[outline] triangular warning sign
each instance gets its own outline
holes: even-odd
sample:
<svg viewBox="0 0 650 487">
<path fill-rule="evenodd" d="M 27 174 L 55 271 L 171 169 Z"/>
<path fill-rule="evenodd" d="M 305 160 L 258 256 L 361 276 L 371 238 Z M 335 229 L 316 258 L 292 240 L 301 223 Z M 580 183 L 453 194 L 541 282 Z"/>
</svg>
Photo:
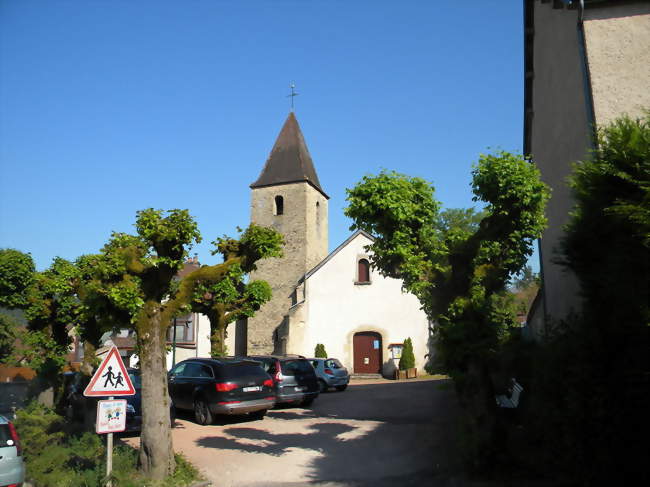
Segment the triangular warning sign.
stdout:
<svg viewBox="0 0 650 487">
<path fill-rule="evenodd" d="M 135 389 L 117 349 L 114 345 L 108 353 L 102 362 L 84 391 L 84 396 L 114 396 L 135 395 Z"/>
</svg>

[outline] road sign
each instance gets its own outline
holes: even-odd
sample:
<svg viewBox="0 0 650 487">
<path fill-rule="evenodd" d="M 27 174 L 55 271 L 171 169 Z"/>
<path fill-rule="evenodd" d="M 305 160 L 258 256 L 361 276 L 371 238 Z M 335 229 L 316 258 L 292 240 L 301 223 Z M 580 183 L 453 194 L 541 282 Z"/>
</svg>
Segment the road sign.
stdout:
<svg viewBox="0 0 650 487">
<path fill-rule="evenodd" d="M 120 399 L 116 400 L 99 400 L 97 406 L 96 432 L 99 434 L 121 432 L 126 429 L 126 417 L 127 401 L 124 399 Z"/>
<path fill-rule="evenodd" d="M 135 395 L 135 390 L 117 348 L 113 346 L 104 359 L 90 381 L 83 394 L 86 396 L 114 396 Z"/>
</svg>

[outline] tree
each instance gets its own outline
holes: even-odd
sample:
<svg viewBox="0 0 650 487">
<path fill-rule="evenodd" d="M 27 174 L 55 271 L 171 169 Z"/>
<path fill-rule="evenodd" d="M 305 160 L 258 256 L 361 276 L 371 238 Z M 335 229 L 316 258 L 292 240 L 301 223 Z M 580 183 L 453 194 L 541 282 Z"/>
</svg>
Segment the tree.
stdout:
<svg viewBox="0 0 650 487">
<path fill-rule="evenodd" d="M 0 365 L 13 365 L 14 360 L 12 354 L 15 348 L 15 343 L 18 336 L 19 326 L 15 319 L 5 313 L 0 313 Z"/>
<path fill-rule="evenodd" d="M 317 358 L 327 358 L 328 356 L 324 345 L 319 343 L 315 346 L 315 350 L 314 355 Z"/>
<path fill-rule="evenodd" d="M 32 283 L 36 272 L 33 260 L 30 255 L 14 249 L 0 249 L 0 306 L 11 309 L 23 309 L 28 305 L 27 291 Z"/>
<path fill-rule="evenodd" d="M 405 370 L 410 369 L 415 367 L 415 359 L 413 347 L 412 342 L 410 337 L 404 341 L 403 346 L 402 353 L 399 362 L 398 366 L 399 370 Z"/>
<path fill-rule="evenodd" d="M 220 253 L 224 263 L 212 267 L 209 277 L 203 277 L 195 286 L 191 302 L 192 311 L 204 314 L 209 318 L 211 329 L 211 348 L 213 357 L 226 355 L 225 342 L 227 325 L 237 320 L 253 316 L 256 311 L 271 298 L 272 293 L 270 285 L 266 281 L 258 280 L 245 283 L 245 277 L 253 269 L 257 260 L 272 257 L 280 257 L 283 243 L 283 236 L 274 229 L 251 225 L 242 234 L 238 241 L 225 236 L 213 242 L 217 249 L 212 254 Z M 250 254 L 245 262 L 238 262 L 242 251 Z M 251 255 L 254 251 L 258 255 Z M 219 271 L 223 268 L 224 272 Z"/>
<path fill-rule="evenodd" d="M 81 296 L 90 313 L 104 320 L 111 320 L 116 328 L 124 327 L 135 330 L 141 370 L 143 417 L 139 460 L 142 470 L 155 479 L 161 479 L 173 472 L 175 466 L 170 432 L 169 403 L 166 376 L 166 332 L 172 317 L 176 315 L 183 304 L 174 298 L 175 285 L 174 278 L 182 267 L 188 251 L 192 244 L 200 242 L 201 238 L 196 224 L 187 210 L 169 210 L 165 216 L 162 210 L 147 209 L 136 213 L 136 235 L 115 232 L 99 254 L 87 259 L 92 261 L 92 274 L 83 287 Z"/>
<path fill-rule="evenodd" d="M 376 176 L 367 176 L 355 187 L 347 192 L 349 204 L 344 213 L 353 220 L 352 229 L 362 229 L 377 237 L 369 247 L 372 251 L 371 264 L 386 276 L 402 279 L 404 288 L 417 296 L 430 321 L 437 323 L 436 330 L 439 365 L 453 377 L 467 426 L 475 440 L 469 455 L 475 460 L 481 459 L 481 453 L 494 439 L 494 394 L 489 374 L 489 362 L 497 349 L 502 330 L 514 321 L 504 310 L 503 295 L 509 278 L 519 272 L 532 252 L 532 241 L 539 237 L 546 223 L 543 212 L 550 191 L 539 179 L 539 171 L 520 156 L 501 151 L 494 154 L 481 155 L 472 173 L 473 200 L 485 203 L 485 215 L 478 225 L 450 225 L 441 220 L 440 205 L 434 198 L 434 188 L 425 180 L 385 171 Z M 489 462 L 489 457 L 483 456 L 483 462 Z"/>
<path fill-rule="evenodd" d="M 277 255 L 280 240 L 274 231 L 254 226 L 249 227 L 238 240 L 224 237 L 216 241 L 217 251 L 224 256 L 224 263 L 212 266 L 202 266 L 179 280 L 176 276 L 183 266 L 191 246 L 201 240 L 197 226 L 187 210 L 176 209 L 167 211 L 148 209 L 137 212 L 136 223 L 136 234 L 114 233 L 99 255 L 88 257 L 88 266 L 92 271 L 92 277 L 83 288 L 81 294 L 85 306 L 103 323 L 109 321 L 117 328 L 129 328 L 135 330 L 141 371 L 143 415 L 139 461 L 141 469 L 154 479 L 161 479 L 173 472 L 175 466 L 172 447 L 166 374 L 166 332 L 174 317 L 201 303 L 209 313 L 220 297 L 226 304 L 219 310 L 217 332 L 239 314 L 251 312 L 260 301 L 259 296 L 252 296 L 260 287 L 244 285 L 244 300 L 231 299 L 236 293 L 229 287 L 240 283 L 241 272 L 248 273 L 255 268 L 255 261 L 270 255 Z M 210 290 L 215 293 L 208 300 L 204 293 Z M 197 304 L 193 300 L 201 296 L 205 299 Z"/>
</svg>

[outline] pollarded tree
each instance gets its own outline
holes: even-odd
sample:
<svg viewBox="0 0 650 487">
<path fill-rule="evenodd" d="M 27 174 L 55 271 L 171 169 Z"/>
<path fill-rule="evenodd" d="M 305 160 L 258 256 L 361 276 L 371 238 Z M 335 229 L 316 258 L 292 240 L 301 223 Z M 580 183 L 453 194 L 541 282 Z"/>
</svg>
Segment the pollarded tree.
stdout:
<svg viewBox="0 0 650 487">
<path fill-rule="evenodd" d="M 258 260 L 277 253 L 281 241 L 274 231 L 253 226 L 244 232 L 239 240 L 225 237 L 217 240 L 217 249 L 224 257 L 224 263 L 212 266 L 203 266 L 178 280 L 176 276 L 183 266 L 191 246 L 201 240 L 197 226 L 187 210 L 169 210 L 165 216 L 162 210 L 147 209 L 136 213 L 136 235 L 115 232 L 99 255 L 88 257 L 93 275 L 81 293 L 83 302 L 101 323 L 111 321 L 119 326 L 135 329 L 141 370 L 143 415 L 139 460 L 142 470 L 155 479 L 161 479 L 172 472 L 175 466 L 170 429 L 168 394 L 166 375 L 166 332 L 173 318 L 191 307 L 193 299 L 211 287 L 234 282 L 240 271 L 247 273 L 254 269 Z M 249 298 L 247 304 L 242 302 L 238 313 L 253 313 L 257 298 Z M 227 294 L 214 293 L 225 299 Z M 227 302 L 232 311 L 235 303 Z M 226 313 L 224 323 L 231 317 Z M 255 285 L 248 293 L 254 294 Z"/>
<path fill-rule="evenodd" d="M 211 329 L 211 352 L 213 357 L 226 355 L 225 342 L 228 324 L 240 319 L 254 316 L 255 312 L 271 298 L 272 293 L 270 285 L 266 281 L 258 280 L 245 283 L 245 276 L 255 269 L 256 260 L 271 257 L 280 257 L 283 240 L 282 235 L 273 229 L 251 224 L 241 235 L 239 240 L 223 237 L 213 242 L 216 248 L 213 254 L 220 253 L 224 263 L 209 267 L 209 272 L 200 273 L 201 279 L 195 284 L 191 302 L 192 311 L 204 314 L 209 318 Z"/>
<path fill-rule="evenodd" d="M 169 401 L 166 377 L 166 332 L 172 318 L 183 304 L 174 299 L 174 278 L 182 267 L 190 247 L 201 239 L 197 226 L 187 210 L 169 210 L 165 216 L 161 210 L 149 209 L 137 212 L 136 223 L 137 234 L 114 233 L 99 255 L 93 257 L 92 274 L 81 293 L 84 303 L 92 314 L 104 320 L 112 320 L 118 326 L 128 327 L 136 331 L 141 371 L 143 416 L 139 459 L 142 470 L 155 479 L 162 479 L 175 469 L 170 430 Z"/>
<path fill-rule="evenodd" d="M 480 459 L 482 449 L 492 441 L 494 432 L 494 396 L 487 366 L 497 347 L 501 331 L 511 320 L 503 310 L 503 296 L 508 280 L 522 269 L 531 253 L 533 240 L 539 237 L 545 225 L 544 209 L 550 190 L 540 181 L 538 170 L 520 156 L 501 151 L 494 154 L 482 155 L 473 170 L 472 187 L 475 201 L 485 202 L 485 215 L 478 224 L 444 224 L 439 213 L 440 204 L 434 199 L 434 188 L 423 179 L 409 177 L 393 172 L 382 172 L 376 176 L 367 176 L 354 188 L 348 191 L 349 205 L 344 212 L 353 220 L 353 228 L 363 229 L 377 237 L 371 246 L 371 264 L 386 276 L 402 279 L 404 288 L 417 296 L 431 322 L 437 322 L 438 358 L 443 369 L 453 377 L 461 405 L 465 413 L 465 422 L 475 440 L 472 457 Z"/>
</svg>

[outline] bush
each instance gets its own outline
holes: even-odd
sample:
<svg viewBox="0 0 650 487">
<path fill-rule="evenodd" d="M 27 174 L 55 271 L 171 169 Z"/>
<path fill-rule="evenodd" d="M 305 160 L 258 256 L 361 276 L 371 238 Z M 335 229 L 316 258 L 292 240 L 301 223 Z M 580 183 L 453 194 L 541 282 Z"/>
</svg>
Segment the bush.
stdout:
<svg viewBox="0 0 650 487">
<path fill-rule="evenodd" d="M 328 356 L 324 345 L 320 343 L 316 345 L 315 350 L 315 357 L 318 358 L 327 358 Z"/>
<path fill-rule="evenodd" d="M 399 362 L 399 370 L 406 370 L 415 367 L 415 359 L 412 342 L 409 336 L 404 342 L 402 353 Z"/>
<path fill-rule="evenodd" d="M 26 465 L 26 478 L 36 487 L 82 487 L 103 485 L 106 479 L 106 450 L 102 436 L 90 431 L 75 435 L 62 416 L 57 415 L 54 411 L 36 402 L 32 402 L 25 408 L 18 411 L 15 423 L 23 448 Z M 113 450 L 113 471 L 111 476 L 114 487 L 140 487 L 153 484 L 137 470 L 138 451 L 128 446 L 117 444 Z M 171 487 L 188 486 L 200 478 L 197 470 L 182 456 L 176 454 L 176 471 L 161 485 Z"/>
</svg>

